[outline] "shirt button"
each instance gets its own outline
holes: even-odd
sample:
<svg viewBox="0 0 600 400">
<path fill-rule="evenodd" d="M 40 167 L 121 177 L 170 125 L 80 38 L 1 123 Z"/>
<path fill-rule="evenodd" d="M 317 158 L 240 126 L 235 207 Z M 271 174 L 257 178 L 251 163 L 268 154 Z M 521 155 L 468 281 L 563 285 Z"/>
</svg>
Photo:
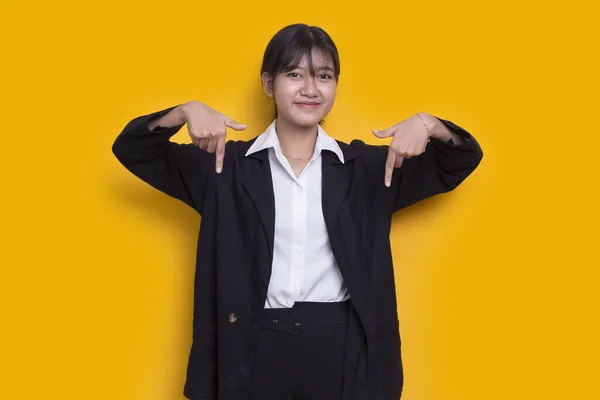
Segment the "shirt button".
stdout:
<svg viewBox="0 0 600 400">
<path fill-rule="evenodd" d="M 279 321 L 277 319 L 273 319 L 272 322 L 273 325 L 278 325 Z"/>
<path fill-rule="evenodd" d="M 295 328 L 300 328 L 301 326 L 302 325 L 298 322 L 295 322 L 294 325 Z"/>
<path fill-rule="evenodd" d="M 229 322 L 231 323 L 235 323 L 237 320 L 237 315 L 235 313 L 231 313 L 227 316 L 229 317 Z"/>
</svg>

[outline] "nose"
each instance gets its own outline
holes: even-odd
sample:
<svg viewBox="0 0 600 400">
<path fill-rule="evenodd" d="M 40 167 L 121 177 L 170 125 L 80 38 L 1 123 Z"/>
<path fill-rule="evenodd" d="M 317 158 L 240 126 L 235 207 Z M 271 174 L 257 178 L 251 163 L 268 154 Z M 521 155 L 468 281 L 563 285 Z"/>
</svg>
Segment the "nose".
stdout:
<svg viewBox="0 0 600 400">
<path fill-rule="evenodd" d="M 314 77 L 310 76 L 305 80 L 305 82 L 302 88 L 301 94 L 307 96 L 313 96 L 317 95 L 318 90 L 317 89 L 316 80 Z"/>
</svg>

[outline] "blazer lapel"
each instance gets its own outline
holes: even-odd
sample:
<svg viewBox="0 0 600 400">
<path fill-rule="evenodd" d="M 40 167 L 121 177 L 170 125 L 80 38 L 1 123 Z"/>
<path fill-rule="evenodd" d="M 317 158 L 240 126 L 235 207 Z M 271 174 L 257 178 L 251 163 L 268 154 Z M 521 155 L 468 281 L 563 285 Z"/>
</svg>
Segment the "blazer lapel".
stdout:
<svg viewBox="0 0 600 400">
<path fill-rule="evenodd" d="M 322 206 L 324 218 L 330 239 L 331 239 L 339 226 L 335 223 L 339 211 L 343 202 L 347 199 L 351 180 L 350 175 L 350 170 L 351 166 L 348 162 L 352 159 L 357 156 L 356 151 L 350 146 L 342 142 L 337 141 L 344 155 L 345 164 L 341 162 L 334 152 L 326 150 L 322 152 Z"/>
<path fill-rule="evenodd" d="M 363 309 L 365 299 L 360 289 L 366 282 L 365 272 L 366 268 L 360 264 L 360 256 L 358 252 L 358 244 L 352 242 L 356 239 L 353 217 L 348 209 L 344 204 L 349 199 L 352 183 L 352 170 L 355 164 L 349 161 L 358 155 L 352 147 L 344 143 L 338 142 L 344 154 L 345 164 L 341 162 L 333 152 L 323 151 L 322 180 L 322 203 L 323 213 L 331 247 L 341 273 L 357 308 Z"/>
<path fill-rule="evenodd" d="M 244 154 L 247 149 L 243 149 L 241 164 L 243 173 L 243 185 L 258 212 L 268 244 L 268 261 L 264 263 L 260 263 L 264 280 L 268 282 L 270 278 L 273 258 L 275 220 L 275 203 L 271 172 L 267 149 L 262 150 L 245 157 Z"/>
<path fill-rule="evenodd" d="M 350 181 L 347 169 L 341 162 L 334 153 L 327 151 L 322 151 L 322 209 L 326 225 L 330 238 L 331 238 L 339 226 L 335 222 L 341 204 L 345 199 Z"/>
</svg>

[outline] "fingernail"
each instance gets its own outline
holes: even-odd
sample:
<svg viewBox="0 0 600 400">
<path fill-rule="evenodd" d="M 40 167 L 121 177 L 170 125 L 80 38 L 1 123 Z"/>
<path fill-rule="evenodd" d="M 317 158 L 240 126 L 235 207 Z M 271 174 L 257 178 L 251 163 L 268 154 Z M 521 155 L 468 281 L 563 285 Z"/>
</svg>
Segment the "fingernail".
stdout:
<svg viewBox="0 0 600 400">
<path fill-rule="evenodd" d="M 219 166 L 219 167 L 216 168 L 216 172 L 219 173 L 221 173 L 222 169 L 223 168 Z"/>
<path fill-rule="evenodd" d="M 386 186 L 389 187 L 390 187 L 391 183 L 388 179 L 385 183 Z"/>
</svg>

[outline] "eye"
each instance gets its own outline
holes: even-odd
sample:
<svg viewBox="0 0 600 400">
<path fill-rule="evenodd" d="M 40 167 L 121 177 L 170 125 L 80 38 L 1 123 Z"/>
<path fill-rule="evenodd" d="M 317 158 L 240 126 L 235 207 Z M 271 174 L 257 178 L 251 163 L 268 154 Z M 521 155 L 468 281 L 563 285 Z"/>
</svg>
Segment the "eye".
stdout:
<svg viewBox="0 0 600 400">
<path fill-rule="evenodd" d="M 292 73 L 288 73 L 287 76 L 290 76 L 295 77 L 291 75 L 298 75 L 299 77 L 299 74 L 295 72 L 290 72 Z"/>
<path fill-rule="evenodd" d="M 332 77 L 328 74 L 323 74 L 319 76 L 321 77 L 325 77 L 325 79 L 332 79 Z"/>
</svg>

